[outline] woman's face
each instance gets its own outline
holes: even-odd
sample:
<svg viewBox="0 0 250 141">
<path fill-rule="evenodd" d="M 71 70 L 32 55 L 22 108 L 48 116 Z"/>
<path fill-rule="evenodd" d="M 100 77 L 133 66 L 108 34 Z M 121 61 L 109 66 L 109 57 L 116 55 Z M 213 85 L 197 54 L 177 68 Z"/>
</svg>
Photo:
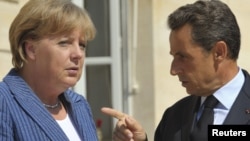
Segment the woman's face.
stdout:
<svg viewBox="0 0 250 141">
<path fill-rule="evenodd" d="M 73 33 L 57 36 L 48 36 L 40 40 L 34 44 L 34 62 L 32 67 L 35 71 L 36 75 L 35 77 L 39 79 L 38 81 L 44 82 L 53 86 L 57 86 L 66 88 L 74 86 L 81 77 L 84 60 L 85 54 L 85 49 L 86 43 L 82 35 L 80 35 L 80 31 L 76 30 L 72 32 Z"/>
</svg>

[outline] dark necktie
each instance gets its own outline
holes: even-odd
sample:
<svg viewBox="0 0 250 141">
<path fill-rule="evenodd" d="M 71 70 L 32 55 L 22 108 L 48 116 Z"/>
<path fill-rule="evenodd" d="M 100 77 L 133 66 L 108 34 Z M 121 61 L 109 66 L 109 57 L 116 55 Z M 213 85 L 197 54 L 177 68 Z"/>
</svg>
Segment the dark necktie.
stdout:
<svg viewBox="0 0 250 141">
<path fill-rule="evenodd" d="M 200 118 L 194 126 L 193 131 L 191 133 L 190 138 L 191 136 L 191 141 L 207 141 L 208 135 L 207 137 L 208 131 L 208 125 L 212 125 L 213 124 L 214 116 L 213 108 L 218 104 L 218 100 L 212 95 L 207 97 L 204 103 L 204 108 L 202 114 Z"/>
</svg>

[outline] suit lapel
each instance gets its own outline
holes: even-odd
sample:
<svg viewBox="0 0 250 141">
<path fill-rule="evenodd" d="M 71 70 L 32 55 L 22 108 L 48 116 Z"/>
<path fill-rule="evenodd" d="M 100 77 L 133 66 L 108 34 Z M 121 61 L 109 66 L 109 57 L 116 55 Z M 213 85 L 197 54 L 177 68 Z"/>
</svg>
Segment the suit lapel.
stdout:
<svg viewBox="0 0 250 141">
<path fill-rule="evenodd" d="M 243 70 L 245 77 L 245 81 L 243 86 L 231 109 L 229 113 L 228 114 L 227 118 L 225 119 L 224 124 L 250 124 L 250 89 L 249 84 L 250 86 L 250 78 L 249 74 L 245 71 Z"/>
<path fill-rule="evenodd" d="M 250 108 L 250 101 L 249 96 L 246 92 L 245 90 L 242 90 L 235 101 L 233 105 L 224 122 L 224 124 L 250 124 L 250 113 L 248 112 Z M 249 87 L 244 87 L 244 89 L 248 89 L 248 93 L 250 91 Z"/>
<path fill-rule="evenodd" d="M 200 98 L 196 96 L 191 96 L 191 99 L 189 103 L 191 104 L 187 105 L 187 109 L 186 112 L 183 112 L 182 119 L 182 129 L 181 136 L 182 134 L 181 138 L 181 141 L 189 141 L 189 139 L 190 133 L 193 127 L 193 125 L 196 115 L 198 109 L 196 108 L 199 108 L 200 102 Z"/>
</svg>

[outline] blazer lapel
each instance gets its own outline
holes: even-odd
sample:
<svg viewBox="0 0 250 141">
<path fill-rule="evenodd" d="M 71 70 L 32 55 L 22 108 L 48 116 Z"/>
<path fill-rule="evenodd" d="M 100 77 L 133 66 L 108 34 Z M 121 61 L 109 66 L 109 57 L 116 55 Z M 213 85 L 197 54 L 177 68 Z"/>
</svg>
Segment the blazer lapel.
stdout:
<svg viewBox="0 0 250 141">
<path fill-rule="evenodd" d="M 95 124 L 94 122 L 91 114 L 92 114 L 89 108 L 90 108 L 88 104 L 84 99 L 82 96 L 75 95 L 73 91 L 68 90 L 62 95 L 60 95 L 65 97 L 60 99 L 64 99 L 64 103 L 68 105 L 68 112 L 72 121 L 72 122 L 77 130 L 82 140 L 87 141 L 94 141 L 98 140 L 96 135 L 95 133 L 96 131 Z M 85 118 L 82 118 L 83 117 Z"/>
<path fill-rule="evenodd" d="M 36 122 L 44 132 L 45 133 L 52 139 L 50 140 L 68 140 L 66 136 L 62 130 L 56 122 L 51 115 L 44 106 L 43 106 L 39 103 L 33 101 L 35 100 L 29 99 L 22 99 L 19 97 L 18 96 L 17 100 L 22 108 L 27 112 L 28 116 L 35 120 L 33 121 Z"/>
<path fill-rule="evenodd" d="M 77 102 L 81 100 L 79 99 L 73 99 L 69 98 L 68 94 L 71 92 L 67 91 L 63 94 L 65 95 L 61 95 L 60 99 L 61 99 L 65 106 L 66 104 L 67 110 L 69 114 L 71 120 L 77 130 L 80 137 L 80 138 L 84 139 L 85 135 L 82 133 L 84 133 L 84 129 L 83 128 L 81 125 L 82 124 L 81 121 L 84 120 L 79 117 L 85 117 L 83 116 L 78 117 L 80 116 L 78 115 L 83 114 L 87 112 L 80 111 L 83 109 L 82 105 L 79 105 L 81 104 Z"/>
<path fill-rule="evenodd" d="M 7 84 L 9 86 L 14 98 L 20 106 L 27 114 L 27 116 L 28 116 L 34 120 L 44 132 L 52 140 L 69 140 L 51 115 L 45 108 L 41 103 L 41 102 L 38 98 L 33 92 L 23 79 L 18 76 L 14 74 L 7 77 L 4 80 Z"/>
<path fill-rule="evenodd" d="M 64 104 L 67 104 L 68 110 L 70 117 L 72 120 L 72 122 L 77 130 L 80 137 L 82 139 L 87 141 L 88 140 L 88 136 L 84 130 L 88 129 L 89 127 L 84 124 L 83 120 L 87 120 L 87 118 L 86 119 L 82 119 L 82 117 L 87 117 L 86 115 L 83 115 L 89 112 L 84 110 L 86 109 L 84 108 L 83 107 L 80 97 L 75 97 L 77 96 L 72 97 L 71 92 L 67 91 L 66 91 L 64 95 L 61 95 L 65 97 L 64 98 L 60 98 L 64 100 Z M 71 99 L 70 97 L 69 95 L 71 95 Z M 85 122 L 88 123 L 89 121 Z"/>
</svg>

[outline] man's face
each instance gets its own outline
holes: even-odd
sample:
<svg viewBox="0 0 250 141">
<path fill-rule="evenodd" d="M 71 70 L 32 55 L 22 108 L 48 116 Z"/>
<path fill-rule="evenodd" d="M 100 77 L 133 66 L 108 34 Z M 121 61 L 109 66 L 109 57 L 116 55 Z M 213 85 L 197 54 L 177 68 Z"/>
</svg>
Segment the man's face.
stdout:
<svg viewBox="0 0 250 141">
<path fill-rule="evenodd" d="M 173 75 L 177 75 L 179 79 L 179 80 L 182 84 L 182 86 L 186 88 L 187 93 L 194 95 L 206 95 L 212 91 L 214 90 L 214 83 L 216 79 L 213 56 L 209 53 L 204 51 L 203 48 L 198 45 L 194 43 L 191 37 L 191 33 L 192 27 L 187 24 L 182 27 L 176 30 L 173 30 L 170 35 L 170 53 L 173 57 L 170 73 Z"/>
</svg>

